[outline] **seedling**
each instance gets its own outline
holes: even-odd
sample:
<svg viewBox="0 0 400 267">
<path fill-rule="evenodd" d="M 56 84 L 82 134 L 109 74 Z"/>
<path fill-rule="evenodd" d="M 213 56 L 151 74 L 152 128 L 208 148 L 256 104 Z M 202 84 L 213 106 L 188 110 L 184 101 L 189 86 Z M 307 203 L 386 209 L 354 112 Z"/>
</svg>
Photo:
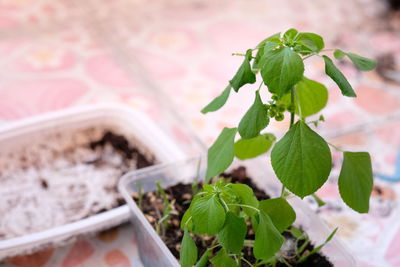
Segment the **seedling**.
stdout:
<svg viewBox="0 0 400 267">
<path fill-rule="evenodd" d="M 352 209 L 360 213 L 368 212 L 373 180 L 370 155 L 366 152 L 354 152 L 344 151 L 336 146 L 327 142 L 308 125 L 316 126 L 324 120 L 323 116 L 309 120 L 309 116 L 319 113 L 327 105 L 328 91 L 324 85 L 304 76 L 304 61 L 312 56 L 320 57 L 325 65 L 325 72 L 338 86 L 344 96 L 356 97 L 355 91 L 327 53 L 332 53 L 336 59 L 348 58 L 360 71 L 367 71 L 375 68 L 375 61 L 337 49 L 324 49 L 324 39 L 317 34 L 300 32 L 292 28 L 283 34 L 277 33 L 265 39 L 253 49 L 249 49 L 243 54 L 234 54 L 244 57 L 243 62 L 236 73 L 222 93 L 203 109 L 203 113 L 216 111 L 224 105 L 233 90 L 236 94 L 245 84 L 254 84 L 259 76 L 261 81 L 256 91 L 253 103 L 235 128 L 224 128 L 212 146 L 208 149 L 208 164 L 205 182 L 209 182 L 227 169 L 236 157 L 243 160 L 256 157 L 269 151 L 272 146 L 271 163 L 274 171 L 282 186 L 281 197 L 267 200 L 257 201 L 251 188 L 245 185 L 229 183 L 223 180 L 204 185 L 202 190 L 195 195 L 188 210 L 183 217 L 181 224 L 184 233 L 180 255 L 181 266 L 204 266 L 209 261 L 215 266 L 237 266 L 243 263 L 253 266 L 243 255 L 242 250 L 250 244 L 256 261 L 255 266 L 263 265 L 272 266 L 279 260 L 289 266 L 294 262 L 284 257 L 279 252 L 285 240 L 282 233 L 292 225 L 296 217 L 295 212 L 285 198 L 291 194 L 302 197 L 313 195 L 321 206 L 323 202 L 314 194 L 327 180 L 332 168 L 332 158 L 329 146 L 343 153 L 343 160 L 338 182 L 339 190 L 342 199 Z M 275 143 L 275 135 L 263 132 L 271 120 L 282 121 L 288 113 L 290 118 L 290 125 L 286 134 Z M 214 238 L 213 245 L 198 259 L 197 248 L 190 233 Z M 325 243 L 310 252 L 304 253 L 302 246 L 297 252 L 297 259 L 294 263 L 303 261 L 312 254 L 316 253 L 334 236 L 335 230 Z M 254 240 L 244 240 L 249 226 L 255 231 Z M 261 96 L 261 91 L 270 97 L 266 102 Z M 235 142 L 237 134 L 241 137 Z M 309 242 L 306 237 L 303 244 Z"/>
<path fill-rule="evenodd" d="M 162 210 L 158 212 L 160 212 L 159 220 L 157 222 L 156 227 L 156 231 L 159 235 L 164 236 L 166 232 L 166 230 L 169 226 L 169 220 L 170 215 L 174 214 L 177 215 L 177 214 L 174 208 L 173 202 L 170 202 L 166 193 L 162 187 L 160 182 L 156 182 L 156 185 L 157 189 L 156 193 L 161 196 L 163 205 Z"/>
</svg>

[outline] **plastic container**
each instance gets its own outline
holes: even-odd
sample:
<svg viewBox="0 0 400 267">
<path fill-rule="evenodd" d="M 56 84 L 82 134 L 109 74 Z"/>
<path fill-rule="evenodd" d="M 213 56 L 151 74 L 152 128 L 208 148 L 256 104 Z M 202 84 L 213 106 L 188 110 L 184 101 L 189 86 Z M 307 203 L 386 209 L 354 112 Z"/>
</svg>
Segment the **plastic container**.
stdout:
<svg viewBox="0 0 400 267">
<path fill-rule="evenodd" d="M 196 179 L 204 179 L 206 161 L 205 157 L 197 157 L 170 164 L 165 164 L 151 167 L 124 175 L 119 184 L 119 190 L 126 200 L 131 210 L 131 220 L 136 236 L 142 263 L 146 266 L 156 267 L 179 266 L 178 262 L 148 222 L 143 214 L 134 201 L 131 196 L 133 192 L 138 192 L 138 184 L 142 187 L 144 191 L 152 191 L 156 189 L 155 182 L 161 182 L 164 187 L 176 184 L 180 182 L 189 183 Z M 314 244 L 320 245 L 329 235 L 332 231 L 297 197 L 291 197 L 290 201 L 296 211 L 297 217 L 295 225 L 300 225 L 307 232 Z M 260 159 L 236 163 L 233 165 L 244 165 L 247 169 L 249 176 L 252 177 L 256 184 L 267 191 L 272 197 L 277 195 L 280 189 L 275 181 L 274 175 L 272 171 L 265 170 L 265 161 L 263 162 L 264 166 L 260 166 Z M 335 266 L 346 267 L 356 266 L 356 262 L 345 247 L 344 247 L 335 236 L 329 244 L 324 247 L 323 252 Z"/>
<path fill-rule="evenodd" d="M 172 140 L 161 132 L 155 124 L 147 118 L 145 114 L 133 110 L 129 108 L 111 105 L 96 105 L 98 106 L 72 108 L 72 109 L 60 111 L 22 120 L 0 128 L 0 146 L 3 151 L 17 147 L 43 135 L 44 133 L 61 132 L 64 130 L 73 130 L 91 126 L 102 125 L 109 125 L 117 127 L 121 132 L 130 134 L 135 137 L 143 147 L 154 155 L 159 163 L 169 162 L 184 158 L 184 154 Z M 0 240 L 0 258 L 8 257 L 22 253 L 28 253 L 42 248 L 49 245 L 59 244 L 61 242 L 67 243 L 79 235 L 112 227 L 128 220 L 129 216 L 129 209 L 127 205 L 125 205 L 82 219 L 78 221 L 38 232 L 4 240 Z"/>
</svg>

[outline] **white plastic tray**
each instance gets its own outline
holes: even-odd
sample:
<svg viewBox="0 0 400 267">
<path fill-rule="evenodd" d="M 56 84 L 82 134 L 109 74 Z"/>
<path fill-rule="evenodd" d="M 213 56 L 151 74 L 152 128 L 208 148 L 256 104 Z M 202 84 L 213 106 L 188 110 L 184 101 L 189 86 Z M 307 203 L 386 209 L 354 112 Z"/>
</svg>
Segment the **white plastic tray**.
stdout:
<svg viewBox="0 0 400 267">
<path fill-rule="evenodd" d="M 95 106 L 74 108 L 30 118 L 19 121 L 0 127 L 0 146 L 3 150 L 10 146 L 14 147 L 33 139 L 42 136 L 44 132 L 57 132 L 65 130 L 77 129 L 104 124 L 118 127 L 124 131 L 133 135 L 147 149 L 154 155 L 159 163 L 164 163 L 178 160 L 184 158 L 184 154 L 172 140 L 162 133 L 160 129 L 144 114 L 125 107 L 110 105 L 97 105 Z M 4 240 L 0 240 L 0 259 L 18 254 L 31 252 L 47 246 L 62 242 L 65 243 L 73 239 L 79 235 L 104 229 L 117 225 L 129 219 L 129 208 L 125 205 L 89 217 L 78 221 L 31 234 Z"/>
</svg>

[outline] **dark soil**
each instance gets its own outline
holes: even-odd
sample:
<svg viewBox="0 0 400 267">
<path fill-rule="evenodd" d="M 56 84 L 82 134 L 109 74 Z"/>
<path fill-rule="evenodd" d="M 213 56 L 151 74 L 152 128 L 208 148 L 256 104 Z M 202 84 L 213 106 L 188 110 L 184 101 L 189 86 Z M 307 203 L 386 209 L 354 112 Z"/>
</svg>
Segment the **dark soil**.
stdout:
<svg viewBox="0 0 400 267">
<path fill-rule="evenodd" d="M 139 150 L 131 146 L 128 140 L 122 135 L 118 135 L 110 131 L 106 131 L 101 139 L 90 143 L 90 148 L 94 150 L 98 147 L 103 147 L 107 144 L 109 144 L 117 151 L 124 155 L 128 159 L 135 159 L 137 162 L 137 169 L 142 168 L 150 166 L 154 164 L 154 160 L 148 160 L 144 155 L 139 152 Z"/>
<path fill-rule="evenodd" d="M 179 215 L 169 215 L 169 225 L 166 230 L 160 230 L 160 236 L 175 257 L 179 260 L 180 243 L 184 232 L 180 229 L 180 222 L 184 213 L 189 206 L 192 195 L 192 184 L 179 184 L 169 187 L 165 191 L 170 202 L 174 204 L 175 209 Z M 147 219 L 155 230 L 158 220 L 162 219 L 163 202 L 162 198 L 158 192 L 149 192 L 143 194 L 141 202 L 141 208 Z M 240 167 L 227 174 L 223 174 L 222 176 L 229 179 L 234 183 L 241 183 L 246 184 L 252 187 L 255 194 L 259 200 L 268 199 L 269 197 L 265 192 L 257 187 L 247 175 L 245 167 Z M 287 261 L 293 266 L 302 267 L 318 266 L 319 267 L 331 267 L 333 266 L 324 255 L 316 253 L 308 258 L 307 261 L 300 264 L 294 264 L 294 260 L 288 257 Z M 195 241 L 199 251 L 199 257 L 204 253 L 207 247 L 210 247 L 214 237 L 194 236 Z M 246 259 L 252 263 L 256 261 L 252 254 L 252 248 L 246 246 L 243 251 Z M 245 239 L 254 239 L 254 232 L 250 227 Z M 289 232 L 284 232 L 286 239 L 294 239 Z M 139 204 L 139 195 L 134 193 L 133 197 L 137 204 Z M 314 248 L 311 244 L 306 247 L 305 252 L 311 251 Z M 282 263 L 278 263 L 275 267 L 287 267 Z M 299 241 L 297 248 L 301 246 L 303 242 Z M 295 254 L 289 251 L 288 253 Z"/>
</svg>

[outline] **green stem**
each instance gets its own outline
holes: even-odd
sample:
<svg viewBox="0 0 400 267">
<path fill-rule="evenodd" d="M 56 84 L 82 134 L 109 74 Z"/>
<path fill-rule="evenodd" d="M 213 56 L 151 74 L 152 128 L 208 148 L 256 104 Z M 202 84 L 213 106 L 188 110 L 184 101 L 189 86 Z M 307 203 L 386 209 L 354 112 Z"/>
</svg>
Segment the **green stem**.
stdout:
<svg viewBox="0 0 400 267">
<path fill-rule="evenodd" d="M 244 246 L 249 247 L 253 247 L 254 245 L 254 240 L 250 240 L 246 239 L 245 241 L 244 239 Z"/>
<path fill-rule="evenodd" d="M 293 108 L 294 106 L 295 94 L 294 87 L 292 87 L 291 90 L 291 104 Z M 295 115 L 294 109 L 292 112 L 291 110 L 290 119 L 290 129 L 294 123 Z"/>
<path fill-rule="evenodd" d="M 292 87 L 290 92 L 291 98 L 291 106 L 294 107 L 295 95 L 295 91 L 294 87 Z M 290 123 L 289 130 L 294 124 L 295 118 L 295 114 L 294 109 L 292 112 L 291 110 L 290 117 Z M 286 186 L 282 185 L 281 196 L 282 198 L 284 195 L 285 191 L 285 187 Z"/>
<path fill-rule="evenodd" d="M 249 265 L 249 266 L 253 267 L 253 265 L 246 259 L 242 256 L 241 259 L 243 261 Z"/>
<path fill-rule="evenodd" d="M 344 152 L 344 150 L 335 145 L 331 143 L 327 142 L 328 144 L 329 145 L 335 149 L 336 150 L 342 152 Z"/>
<path fill-rule="evenodd" d="M 254 210 L 258 212 L 259 214 L 260 210 L 254 207 L 248 205 L 242 204 L 227 204 L 230 206 L 235 206 L 249 208 Z"/>
<path fill-rule="evenodd" d="M 225 212 L 228 212 L 229 210 L 228 206 L 225 201 L 221 198 L 218 196 L 220 195 L 217 196 L 220 201 L 222 204 L 225 210 Z"/>
<path fill-rule="evenodd" d="M 207 250 L 211 252 L 212 250 L 222 245 L 218 244 L 217 244 L 213 246 L 207 249 Z"/>
</svg>

